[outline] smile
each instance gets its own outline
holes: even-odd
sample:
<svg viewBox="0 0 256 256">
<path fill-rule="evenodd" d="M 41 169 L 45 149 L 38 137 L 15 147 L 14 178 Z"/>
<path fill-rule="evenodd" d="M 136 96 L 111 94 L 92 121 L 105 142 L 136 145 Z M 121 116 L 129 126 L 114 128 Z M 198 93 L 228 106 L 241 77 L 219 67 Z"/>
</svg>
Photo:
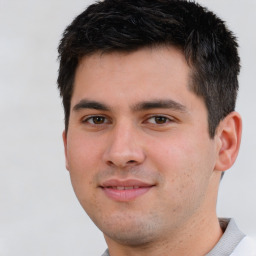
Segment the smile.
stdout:
<svg viewBox="0 0 256 256">
<path fill-rule="evenodd" d="M 130 180 L 122 181 L 114 180 L 111 180 L 104 182 L 102 186 L 100 186 L 106 196 L 111 199 L 115 201 L 124 202 L 132 201 L 148 192 L 154 185 L 149 184 L 136 180 Z"/>
<path fill-rule="evenodd" d="M 138 186 L 126 187 L 120 186 L 122 187 L 108 187 L 110 188 L 118 190 L 126 190 L 137 189 L 140 187 Z"/>
</svg>

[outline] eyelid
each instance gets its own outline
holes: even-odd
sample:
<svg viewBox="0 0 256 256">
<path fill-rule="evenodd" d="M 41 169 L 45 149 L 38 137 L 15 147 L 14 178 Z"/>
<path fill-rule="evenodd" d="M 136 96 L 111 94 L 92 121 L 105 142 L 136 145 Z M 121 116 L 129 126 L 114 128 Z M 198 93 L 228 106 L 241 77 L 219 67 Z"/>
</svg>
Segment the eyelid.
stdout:
<svg viewBox="0 0 256 256">
<path fill-rule="evenodd" d="M 82 123 L 87 123 L 91 125 L 97 126 L 104 125 L 110 123 L 111 123 L 111 122 L 110 118 L 104 115 L 99 114 L 96 114 L 92 115 L 84 116 L 81 120 Z M 105 119 L 103 123 L 101 124 L 97 124 L 91 123 L 88 121 L 93 119 L 94 118 L 98 118 L 96 117 L 103 118 Z"/>
<path fill-rule="evenodd" d="M 157 126 L 161 126 L 167 125 L 176 121 L 178 120 L 173 117 L 168 115 L 162 114 L 152 114 L 145 117 L 143 122 L 142 123 L 146 124 L 146 123 Z M 87 124 L 93 126 L 100 126 L 105 125 L 113 123 L 112 122 L 111 118 L 105 115 L 101 114 L 90 114 L 92 115 L 83 116 L 81 119 L 81 123 Z M 161 117 L 166 119 L 166 122 L 162 123 L 150 122 L 149 120 L 157 117 Z M 100 124 L 97 124 L 89 121 L 96 117 L 103 118 L 104 118 L 104 122 Z"/>
<path fill-rule="evenodd" d="M 176 119 L 172 117 L 164 115 L 165 114 L 153 114 L 155 115 L 151 115 L 147 117 L 145 122 L 148 123 L 155 125 L 161 126 L 159 125 L 164 125 L 174 122 Z M 164 123 L 162 124 L 152 123 L 148 121 L 153 118 L 158 118 L 156 117 L 161 117 L 166 119 L 168 120 Z"/>
</svg>

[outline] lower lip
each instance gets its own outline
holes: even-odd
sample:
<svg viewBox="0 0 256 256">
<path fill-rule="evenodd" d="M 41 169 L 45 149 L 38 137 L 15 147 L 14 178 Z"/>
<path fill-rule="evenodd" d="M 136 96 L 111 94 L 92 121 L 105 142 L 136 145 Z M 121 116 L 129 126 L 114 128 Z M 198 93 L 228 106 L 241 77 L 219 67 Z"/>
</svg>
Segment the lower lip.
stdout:
<svg viewBox="0 0 256 256">
<path fill-rule="evenodd" d="M 105 194 L 110 198 L 116 201 L 118 201 L 125 202 L 133 200 L 140 196 L 141 196 L 149 191 L 152 187 L 144 187 L 133 189 L 123 190 L 119 190 L 111 188 L 105 188 L 102 188 Z"/>
</svg>

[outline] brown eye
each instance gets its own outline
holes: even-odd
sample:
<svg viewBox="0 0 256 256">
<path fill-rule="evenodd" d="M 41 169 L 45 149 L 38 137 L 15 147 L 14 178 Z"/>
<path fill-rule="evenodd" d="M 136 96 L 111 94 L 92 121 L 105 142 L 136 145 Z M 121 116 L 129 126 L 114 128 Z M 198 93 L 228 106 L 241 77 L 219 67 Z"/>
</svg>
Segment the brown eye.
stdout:
<svg viewBox="0 0 256 256">
<path fill-rule="evenodd" d="M 106 123 L 106 118 L 103 116 L 92 116 L 88 118 L 83 121 L 84 123 L 88 123 L 92 125 L 100 125 Z"/>
<path fill-rule="evenodd" d="M 95 124 L 103 124 L 105 122 L 105 118 L 101 116 L 96 116 L 92 118 L 92 122 Z"/>
<path fill-rule="evenodd" d="M 171 119 L 164 116 L 154 116 L 150 117 L 147 121 L 148 123 L 158 125 L 165 124 L 172 121 Z"/>
<path fill-rule="evenodd" d="M 158 124 L 163 124 L 167 122 L 169 120 L 165 117 L 161 116 L 157 116 L 153 118 L 155 118 L 155 123 Z"/>
</svg>

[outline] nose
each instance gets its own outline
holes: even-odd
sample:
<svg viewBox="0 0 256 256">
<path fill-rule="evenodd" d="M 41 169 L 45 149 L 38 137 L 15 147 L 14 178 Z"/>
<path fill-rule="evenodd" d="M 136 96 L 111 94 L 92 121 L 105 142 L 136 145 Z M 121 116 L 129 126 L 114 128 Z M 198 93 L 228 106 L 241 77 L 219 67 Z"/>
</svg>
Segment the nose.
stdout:
<svg viewBox="0 0 256 256">
<path fill-rule="evenodd" d="M 145 159 L 145 154 L 142 146 L 139 139 L 139 135 L 137 129 L 133 125 L 123 124 L 119 124 L 114 127 L 108 140 L 108 144 L 104 154 L 103 158 L 106 164 L 110 166 L 114 166 L 120 168 L 124 168 L 129 166 L 133 166 L 140 165 Z"/>
</svg>

